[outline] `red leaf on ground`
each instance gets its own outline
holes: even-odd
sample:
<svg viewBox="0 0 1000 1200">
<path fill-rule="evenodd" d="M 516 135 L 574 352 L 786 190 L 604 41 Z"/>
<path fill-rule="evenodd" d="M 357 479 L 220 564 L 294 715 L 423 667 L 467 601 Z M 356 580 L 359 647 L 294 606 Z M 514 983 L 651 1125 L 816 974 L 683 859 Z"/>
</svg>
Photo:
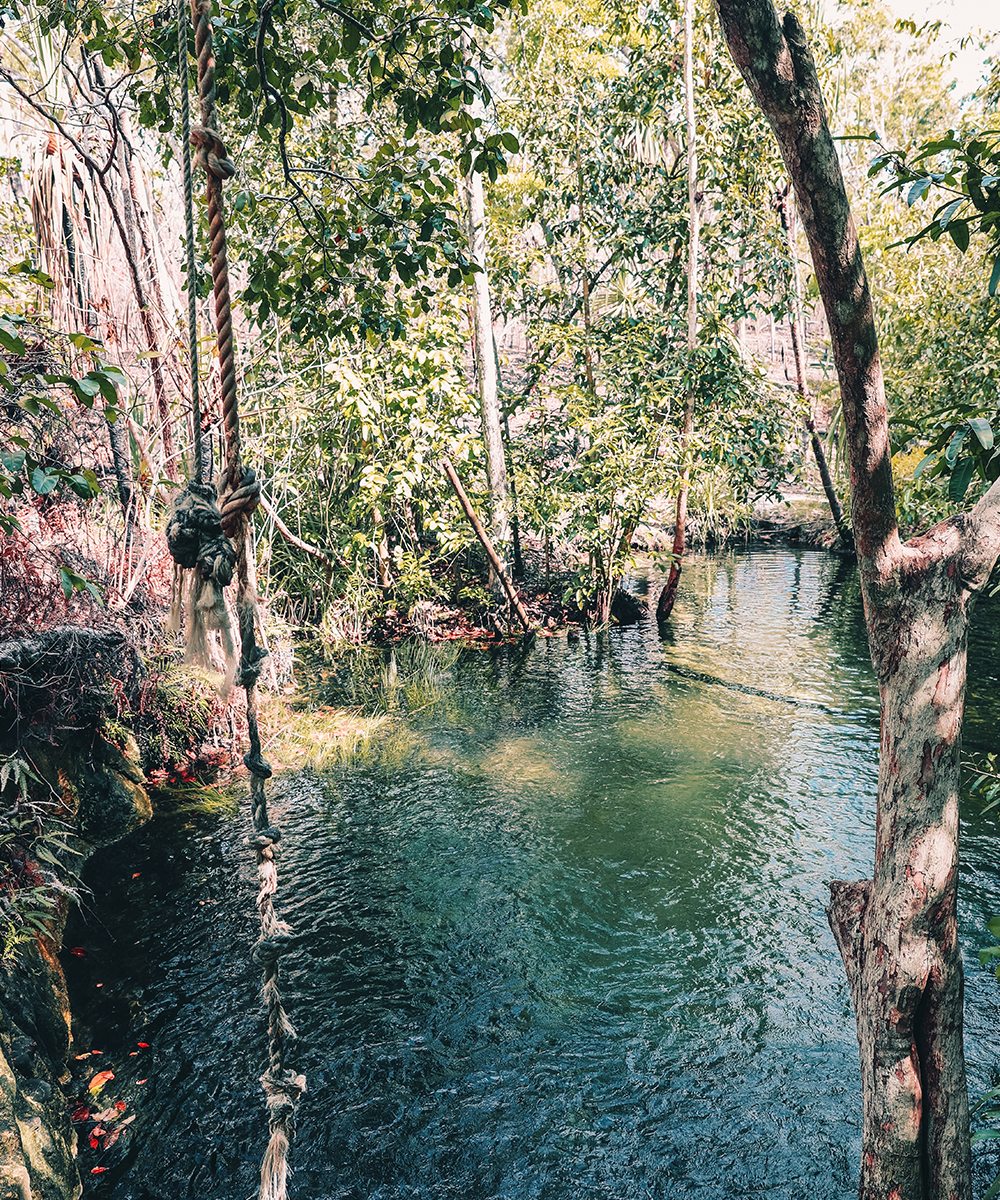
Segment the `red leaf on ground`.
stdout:
<svg viewBox="0 0 1000 1200">
<path fill-rule="evenodd" d="M 123 1113 L 126 1109 L 126 1105 L 124 1101 L 119 1101 L 115 1103 L 115 1108 Z"/>
<path fill-rule="evenodd" d="M 98 1166 L 91 1169 L 91 1174 L 94 1175 L 106 1172 L 110 1168 L 102 1167 Z"/>
<path fill-rule="evenodd" d="M 88 1120 L 91 1114 L 91 1110 L 84 1104 L 77 1104 L 73 1109 L 71 1113 L 71 1121 L 75 1123 L 80 1123 Z"/>
<path fill-rule="evenodd" d="M 140 872 L 137 872 L 133 873 L 132 878 L 133 879 L 140 877 L 141 873 Z"/>
<path fill-rule="evenodd" d="M 107 1070 L 98 1073 L 92 1078 L 88 1086 L 89 1090 L 94 1094 L 98 1091 L 108 1082 L 114 1078 L 113 1071 Z"/>
<path fill-rule="evenodd" d="M 147 1081 L 147 1079 L 141 1079 L 143 1080 L 138 1080 L 136 1081 L 137 1085 L 144 1085 Z"/>
<path fill-rule="evenodd" d="M 143 1042 L 136 1042 L 137 1046 L 141 1048 L 149 1048 L 150 1044 Z"/>
<path fill-rule="evenodd" d="M 87 953 L 86 949 L 80 946 L 77 946 L 70 949 L 71 954 L 77 957 L 86 957 Z"/>
</svg>

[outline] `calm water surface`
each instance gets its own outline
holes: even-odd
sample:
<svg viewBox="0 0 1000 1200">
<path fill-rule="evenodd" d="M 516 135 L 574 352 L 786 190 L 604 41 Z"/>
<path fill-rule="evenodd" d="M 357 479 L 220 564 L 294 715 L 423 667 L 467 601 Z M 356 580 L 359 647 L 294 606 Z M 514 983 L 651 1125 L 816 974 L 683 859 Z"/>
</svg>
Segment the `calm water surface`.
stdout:
<svg viewBox="0 0 1000 1200">
<path fill-rule="evenodd" d="M 292 1196 L 320 1200 L 710 1197 L 839 1198 L 854 1193 L 859 1146 L 857 1047 L 842 966 L 824 916 L 828 880 L 869 874 L 878 742 L 877 706 L 853 570 L 821 554 L 779 550 L 692 559 L 668 638 L 651 625 L 569 640 L 541 640 L 528 653 L 398 654 L 397 722 L 351 769 L 279 779 L 271 813 L 285 834 L 279 906 L 296 931 L 296 947 L 283 966 L 285 999 L 300 1032 L 293 1063 L 309 1077 L 293 1154 Z M 131 1200 L 191 1197 L 242 1200 L 253 1195 L 266 1135 L 258 1078 L 264 1064 L 264 1030 L 248 948 L 256 934 L 245 818 L 186 814 L 162 818 L 88 864 L 95 914 L 70 932 L 89 957 L 67 959 L 84 1048 L 93 1044 L 116 1077 L 104 1094 L 138 1113 L 130 1134 L 102 1157 L 86 1151 L 81 1164 L 92 1194 Z M 973 1094 L 998 1081 L 998 982 L 976 962 L 985 919 L 1000 908 L 996 824 L 973 814 L 964 829 L 961 918 L 968 955 L 968 1043 Z M 981 607 L 973 644 L 967 744 L 996 749 L 996 613 Z"/>
</svg>

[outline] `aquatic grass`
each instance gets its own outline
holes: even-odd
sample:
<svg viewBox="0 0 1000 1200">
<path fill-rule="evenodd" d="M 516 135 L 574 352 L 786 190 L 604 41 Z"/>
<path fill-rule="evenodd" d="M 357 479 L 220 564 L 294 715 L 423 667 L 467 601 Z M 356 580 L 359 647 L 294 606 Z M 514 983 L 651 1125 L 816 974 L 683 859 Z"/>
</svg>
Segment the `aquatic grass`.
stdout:
<svg viewBox="0 0 1000 1200">
<path fill-rule="evenodd" d="M 297 707 L 284 696 L 265 695 L 261 697 L 259 717 L 264 735 L 262 747 L 276 769 L 299 769 L 310 767 L 318 770 L 329 766 L 348 763 L 388 718 L 383 714 L 365 715 L 355 710 L 323 705 Z"/>
<path fill-rule="evenodd" d="M 197 813 L 207 815 L 235 816 L 239 810 L 240 790 L 230 787 L 220 788 L 210 784 L 189 783 L 171 784 L 161 787 L 146 785 L 156 813 L 184 814 Z"/>
</svg>

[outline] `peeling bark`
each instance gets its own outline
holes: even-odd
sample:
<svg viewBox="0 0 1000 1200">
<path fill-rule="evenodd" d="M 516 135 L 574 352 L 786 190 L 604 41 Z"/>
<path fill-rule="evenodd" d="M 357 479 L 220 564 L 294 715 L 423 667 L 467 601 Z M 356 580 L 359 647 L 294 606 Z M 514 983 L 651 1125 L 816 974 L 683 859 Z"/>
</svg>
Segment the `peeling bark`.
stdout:
<svg viewBox="0 0 1000 1200">
<path fill-rule="evenodd" d="M 857 1019 L 864 1107 L 860 1195 L 864 1200 L 972 1200 L 969 1119 L 962 1033 L 963 977 L 956 922 L 961 727 L 964 702 L 968 622 L 972 604 L 1000 553 L 1000 485 L 995 484 L 971 511 L 951 518 L 904 545 L 899 538 L 892 485 L 887 415 L 872 303 L 864 266 L 810 51 L 799 23 L 789 12 L 780 25 L 771 0 L 716 0 L 731 53 L 774 130 L 795 190 L 829 324 L 840 385 L 850 454 L 853 520 L 871 653 L 879 684 L 882 721 L 873 879 L 832 885 L 829 920 L 844 961 Z"/>
</svg>

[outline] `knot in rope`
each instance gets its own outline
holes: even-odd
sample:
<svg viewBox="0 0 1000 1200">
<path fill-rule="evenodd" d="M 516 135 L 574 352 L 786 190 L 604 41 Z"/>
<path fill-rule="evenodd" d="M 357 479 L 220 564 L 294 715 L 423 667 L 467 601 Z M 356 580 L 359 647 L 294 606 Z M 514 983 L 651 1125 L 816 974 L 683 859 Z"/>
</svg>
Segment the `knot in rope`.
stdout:
<svg viewBox="0 0 1000 1200">
<path fill-rule="evenodd" d="M 263 662 L 268 656 L 268 651 L 261 647 L 256 645 L 246 650 L 240 664 L 238 675 L 236 682 L 239 686 L 248 687 L 254 686 L 260 677 Z"/>
<path fill-rule="evenodd" d="M 273 770 L 269 763 L 264 759 L 260 750 L 252 750 L 243 755 L 243 761 L 246 767 L 250 770 L 252 774 L 263 780 L 271 778 L 273 774 Z"/>
<path fill-rule="evenodd" d="M 306 1076 L 286 1070 L 280 1073 L 269 1071 L 260 1077 L 262 1087 L 268 1097 L 267 1106 L 271 1113 L 284 1108 L 291 1115 L 300 1097 L 307 1091 Z"/>
<path fill-rule="evenodd" d="M 286 935 L 273 937 L 261 937 L 253 947 L 252 956 L 255 961 L 263 967 L 273 967 L 281 957 L 292 949 L 291 939 Z"/>
<path fill-rule="evenodd" d="M 222 181 L 232 178 L 236 173 L 236 167 L 229 158 L 226 146 L 216 131 L 203 125 L 192 125 L 190 136 L 191 144 L 202 151 L 204 164 L 207 170 L 217 179 Z"/>
<path fill-rule="evenodd" d="M 224 495 L 221 504 L 221 526 L 228 537 L 234 537 L 239 527 L 240 515 L 249 518 L 259 505 L 261 493 L 261 484 L 252 468 L 246 466 L 239 483 Z"/>
<path fill-rule="evenodd" d="M 232 581 L 236 555 L 228 539 L 223 532 L 215 487 L 211 484 L 192 481 L 174 498 L 166 531 L 166 538 L 172 558 L 184 569 L 199 568 L 201 578 L 223 588 Z"/>
</svg>

